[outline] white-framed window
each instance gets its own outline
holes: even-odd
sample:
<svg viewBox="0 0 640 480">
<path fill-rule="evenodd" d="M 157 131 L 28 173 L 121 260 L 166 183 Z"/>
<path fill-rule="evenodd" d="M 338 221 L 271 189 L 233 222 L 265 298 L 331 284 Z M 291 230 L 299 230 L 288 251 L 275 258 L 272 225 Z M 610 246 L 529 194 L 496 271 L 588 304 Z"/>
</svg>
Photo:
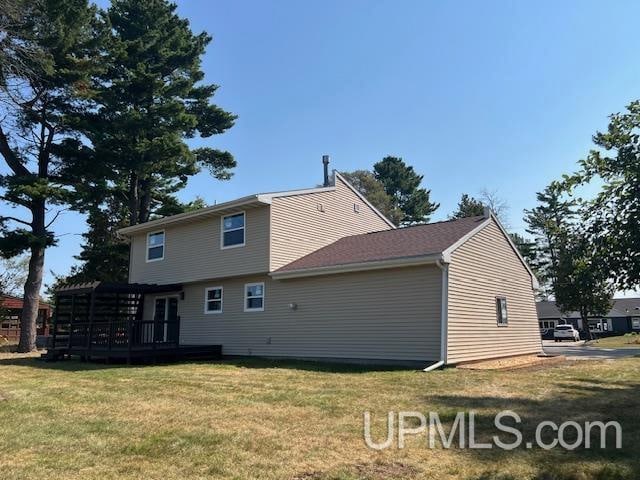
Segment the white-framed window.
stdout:
<svg viewBox="0 0 640 480">
<path fill-rule="evenodd" d="M 146 257 L 146 261 L 149 262 L 162 260 L 164 259 L 165 245 L 165 231 L 164 230 L 160 231 L 147 233 Z"/>
<path fill-rule="evenodd" d="M 234 214 L 228 215 L 221 217 L 221 249 L 240 247 L 245 246 L 245 212 L 242 212 Z"/>
<path fill-rule="evenodd" d="M 507 302 L 506 297 L 496 297 L 496 304 L 497 326 L 508 326 Z"/>
<path fill-rule="evenodd" d="M 223 286 L 218 286 L 216 287 L 210 287 L 205 289 L 205 297 L 204 314 L 215 314 L 222 313 L 223 309 Z"/>
<path fill-rule="evenodd" d="M 253 283 L 245 284 L 244 289 L 244 312 L 260 311 L 264 311 L 265 291 L 265 287 L 263 282 L 258 283 Z"/>
<path fill-rule="evenodd" d="M 633 317 L 632 320 L 632 329 L 635 330 L 640 330 L 640 317 Z"/>
</svg>

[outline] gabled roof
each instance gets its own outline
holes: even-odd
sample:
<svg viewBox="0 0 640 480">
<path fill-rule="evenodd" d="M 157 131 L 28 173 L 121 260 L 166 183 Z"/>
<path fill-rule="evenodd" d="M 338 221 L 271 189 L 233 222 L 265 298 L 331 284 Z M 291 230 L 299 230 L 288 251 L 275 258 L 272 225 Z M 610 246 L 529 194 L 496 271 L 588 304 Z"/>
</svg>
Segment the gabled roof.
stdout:
<svg viewBox="0 0 640 480">
<path fill-rule="evenodd" d="M 617 317 L 640 316 L 640 298 L 621 298 L 619 299 L 614 299 L 612 307 L 604 317 Z M 552 319 L 556 318 L 577 319 L 581 318 L 580 312 L 570 312 L 562 314 L 554 301 L 541 301 L 536 303 L 536 306 L 539 319 Z"/>
<path fill-rule="evenodd" d="M 425 263 L 433 263 L 439 260 L 447 260 L 442 256 L 491 220 L 485 216 L 476 216 L 460 219 L 432 223 L 345 237 L 286 265 L 272 273 L 273 278 L 281 278 L 312 275 L 342 270 L 347 267 L 351 269 L 363 270 L 375 268 L 382 268 L 386 265 L 395 266 Z"/>
<path fill-rule="evenodd" d="M 337 178 L 342 182 L 350 189 L 383 220 L 392 228 L 396 226 L 378 210 L 340 174 L 336 171 L 333 171 L 334 177 L 333 185 L 325 187 L 321 187 L 274 192 L 259 193 L 243 197 L 197 210 L 161 218 L 133 226 L 123 228 L 117 231 L 119 235 L 127 236 L 162 228 L 168 225 L 199 220 L 208 216 L 215 216 L 236 211 L 240 208 L 252 208 L 271 204 L 274 198 L 303 195 L 332 191 L 336 190 L 335 182 Z"/>
</svg>

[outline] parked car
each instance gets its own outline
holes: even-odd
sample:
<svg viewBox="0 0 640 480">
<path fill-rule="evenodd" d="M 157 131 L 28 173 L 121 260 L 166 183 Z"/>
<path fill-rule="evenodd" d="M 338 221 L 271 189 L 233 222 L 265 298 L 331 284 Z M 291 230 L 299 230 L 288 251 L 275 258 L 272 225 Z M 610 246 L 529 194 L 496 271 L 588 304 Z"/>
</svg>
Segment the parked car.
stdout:
<svg viewBox="0 0 640 480">
<path fill-rule="evenodd" d="M 575 329 L 573 325 L 557 325 L 554 330 L 554 341 L 557 342 L 564 340 L 580 341 L 580 336 L 579 331 Z"/>
</svg>

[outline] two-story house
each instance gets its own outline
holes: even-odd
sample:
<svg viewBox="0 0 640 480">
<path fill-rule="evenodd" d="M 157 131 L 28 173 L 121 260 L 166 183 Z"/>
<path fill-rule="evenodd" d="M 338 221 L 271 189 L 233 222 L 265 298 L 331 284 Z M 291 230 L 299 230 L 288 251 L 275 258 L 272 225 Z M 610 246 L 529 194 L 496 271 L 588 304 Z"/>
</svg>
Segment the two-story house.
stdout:
<svg viewBox="0 0 640 480">
<path fill-rule="evenodd" d="M 410 363 L 424 366 L 436 362 L 452 363 L 542 351 L 534 298 L 535 278 L 493 214 L 397 229 L 337 172 L 325 187 L 253 195 L 191 212 L 159 219 L 120 230 L 131 242 L 130 283 L 176 285 L 176 291 L 147 296 L 144 302 L 144 318 L 165 320 L 180 315 L 179 342 L 184 345 L 220 344 L 224 355 L 279 357 L 331 360 Z"/>
</svg>

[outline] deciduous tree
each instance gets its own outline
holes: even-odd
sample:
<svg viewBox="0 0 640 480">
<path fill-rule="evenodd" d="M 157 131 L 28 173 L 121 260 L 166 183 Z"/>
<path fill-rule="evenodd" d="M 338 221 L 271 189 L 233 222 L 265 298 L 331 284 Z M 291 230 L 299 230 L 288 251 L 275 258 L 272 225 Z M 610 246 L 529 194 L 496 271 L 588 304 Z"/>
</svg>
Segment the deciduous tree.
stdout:
<svg viewBox="0 0 640 480">
<path fill-rule="evenodd" d="M 353 172 L 343 172 L 344 177 L 374 206 L 384 215 L 396 225 L 399 225 L 403 217 L 403 213 L 395 203 L 393 198 L 386 192 L 383 184 L 376 179 L 373 173 L 367 170 L 357 170 Z"/>
</svg>

